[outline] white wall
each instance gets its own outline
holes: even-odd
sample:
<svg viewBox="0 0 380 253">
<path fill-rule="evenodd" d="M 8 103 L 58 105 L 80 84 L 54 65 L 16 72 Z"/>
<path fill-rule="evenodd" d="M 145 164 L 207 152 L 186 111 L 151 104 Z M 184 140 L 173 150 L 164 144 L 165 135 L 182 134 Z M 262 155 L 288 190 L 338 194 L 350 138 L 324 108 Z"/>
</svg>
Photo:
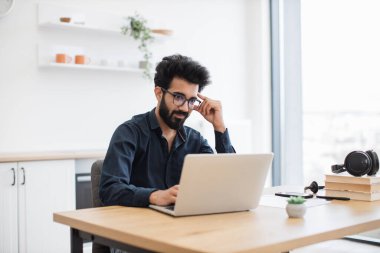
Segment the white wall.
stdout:
<svg viewBox="0 0 380 253">
<path fill-rule="evenodd" d="M 49 43 L 75 45 L 112 52 L 124 53 L 136 46 L 132 41 L 119 36 L 103 34 L 39 29 L 37 21 L 37 3 L 42 1 L 30 0 L 18 0 L 12 14 L 0 20 L 0 152 L 60 150 L 105 149 L 114 130 L 117 126 L 135 114 L 146 112 L 154 107 L 156 103 L 153 93 L 153 83 L 141 78 L 138 74 L 104 71 L 56 69 L 47 69 L 39 68 L 37 62 L 37 46 Z M 251 120 L 253 132 L 248 140 L 240 134 L 238 127 L 229 129 L 244 150 L 260 152 L 270 150 L 269 62 L 268 25 L 268 0 L 228 0 L 224 1 L 210 0 L 177 1 L 173 0 L 86 0 L 68 1 L 50 0 L 43 3 L 54 3 L 81 8 L 87 11 L 103 11 L 127 16 L 138 12 L 148 19 L 152 27 L 173 29 L 175 35 L 163 41 L 158 41 L 153 47 L 156 61 L 167 55 L 178 53 L 190 56 L 210 69 L 213 83 L 203 91 L 205 95 L 222 100 L 226 121 L 235 126 L 242 120 Z M 199 117 L 193 115 L 188 124 L 198 126 Z M 248 147 L 245 142 L 251 143 Z M 235 145 L 238 150 L 240 145 Z"/>
</svg>

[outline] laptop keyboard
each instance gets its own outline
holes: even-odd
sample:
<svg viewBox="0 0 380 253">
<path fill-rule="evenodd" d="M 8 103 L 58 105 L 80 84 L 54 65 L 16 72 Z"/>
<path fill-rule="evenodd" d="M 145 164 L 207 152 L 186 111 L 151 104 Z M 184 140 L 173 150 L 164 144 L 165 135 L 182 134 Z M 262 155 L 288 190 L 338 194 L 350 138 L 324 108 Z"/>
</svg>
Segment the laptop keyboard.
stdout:
<svg viewBox="0 0 380 253">
<path fill-rule="evenodd" d="M 172 205 L 164 207 L 169 210 L 173 210 L 174 212 L 175 205 Z"/>
</svg>

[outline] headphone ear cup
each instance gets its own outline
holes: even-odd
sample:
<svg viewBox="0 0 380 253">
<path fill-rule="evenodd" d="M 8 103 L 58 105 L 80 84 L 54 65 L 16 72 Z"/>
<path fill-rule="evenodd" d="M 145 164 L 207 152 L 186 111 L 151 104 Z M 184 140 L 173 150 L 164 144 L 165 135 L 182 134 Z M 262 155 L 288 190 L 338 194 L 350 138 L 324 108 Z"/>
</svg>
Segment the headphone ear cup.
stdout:
<svg viewBox="0 0 380 253">
<path fill-rule="evenodd" d="M 307 191 L 305 190 L 310 189 L 310 191 L 312 191 L 315 195 L 318 191 L 319 187 L 318 188 L 318 183 L 314 181 L 307 187 L 306 186 L 304 190 Z"/>
<path fill-rule="evenodd" d="M 361 151 L 351 151 L 346 157 L 344 162 L 344 166 L 349 174 L 358 177 L 368 174 L 372 168 L 373 163 L 371 158 L 370 155 L 365 152 Z"/>
<path fill-rule="evenodd" d="M 377 154 L 377 153 L 372 150 L 369 150 L 365 152 L 368 154 L 372 161 L 372 165 L 370 170 L 367 175 L 371 176 L 376 175 L 377 171 L 378 173 L 379 167 L 379 160 Z"/>
</svg>

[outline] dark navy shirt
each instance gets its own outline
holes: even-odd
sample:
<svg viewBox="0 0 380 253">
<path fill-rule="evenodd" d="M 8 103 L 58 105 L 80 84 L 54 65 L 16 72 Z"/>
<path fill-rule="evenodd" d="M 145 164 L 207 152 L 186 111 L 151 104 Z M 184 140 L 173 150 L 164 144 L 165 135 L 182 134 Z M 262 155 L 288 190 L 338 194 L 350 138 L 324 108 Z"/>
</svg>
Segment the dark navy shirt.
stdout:
<svg viewBox="0 0 380 253">
<path fill-rule="evenodd" d="M 112 137 L 110 143 L 103 165 L 99 191 L 100 197 L 104 205 L 145 206 L 149 206 L 149 197 L 152 192 L 156 190 L 163 190 L 171 187 L 179 183 L 183 162 L 186 154 L 202 153 L 213 153 L 212 149 L 207 142 L 198 131 L 186 126 L 181 127 L 177 132 L 170 151 L 168 149 L 168 144 L 166 140 L 162 135 L 155 113 L 155 108 L 151 111 L 134 117 L 117 128 Z M 223 133 L 215 132 L 215 137 L 216 151 L 219 153 L 234 153 L 235 151 L 231 144 L 227 130 Z"/>
</svg>

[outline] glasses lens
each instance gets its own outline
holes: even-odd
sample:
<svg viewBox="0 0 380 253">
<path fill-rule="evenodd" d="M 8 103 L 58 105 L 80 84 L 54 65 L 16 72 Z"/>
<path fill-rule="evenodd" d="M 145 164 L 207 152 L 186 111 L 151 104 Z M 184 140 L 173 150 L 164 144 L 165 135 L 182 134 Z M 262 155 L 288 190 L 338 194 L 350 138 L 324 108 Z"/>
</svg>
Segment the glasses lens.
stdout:
<svg viewBox="0 0 380 253">
<path fill-rule="evenodd" d="M 178 94 L 174 94 L 173 97 L 174 97 L 174 101 L 173 101 L 175 105 L 180 106 L 182 106 L 185 102 L 186 100 L 184 96 Z"/>
<path fill-rule="evenodd" d="M 195 106 L 196 107 L 200 105 L 200 101 L 196 99 L 190 99 L 189 102 L 189 106 L 192 110 Z"/>
</svg>

